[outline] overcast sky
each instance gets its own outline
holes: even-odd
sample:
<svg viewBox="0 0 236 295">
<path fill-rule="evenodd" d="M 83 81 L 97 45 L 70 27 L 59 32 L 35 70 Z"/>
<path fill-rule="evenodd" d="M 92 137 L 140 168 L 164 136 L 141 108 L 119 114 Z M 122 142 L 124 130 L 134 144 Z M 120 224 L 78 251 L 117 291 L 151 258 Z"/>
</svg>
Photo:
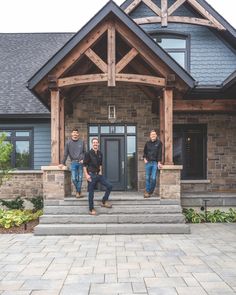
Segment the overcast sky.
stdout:
<svg viewBox="0 0 236 295">
<path fill-rule="evenodd" d="M 109 0 L 32 0 L 0 0 L 0 33 L 19 32 L 76 32 L 96 14 Z M 208 0 L 208 3 L 212 5 L 235 29 L 236 27 L 236 0 Z M 119 5 L 125 1 L 123 0 L 114 0 Z"/>
</svg>

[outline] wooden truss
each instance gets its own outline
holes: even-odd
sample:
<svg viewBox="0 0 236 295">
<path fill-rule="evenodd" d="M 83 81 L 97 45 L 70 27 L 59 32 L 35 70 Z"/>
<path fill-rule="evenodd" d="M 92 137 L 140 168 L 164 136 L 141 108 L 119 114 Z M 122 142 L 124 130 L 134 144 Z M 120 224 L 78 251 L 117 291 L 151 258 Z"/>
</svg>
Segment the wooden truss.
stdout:
<svg viewBox="0 0 236 295">
<path fill-rule="evenodd" d="M 161 8 L 157 5 L 151 0 L 134 0 L 125 10 L 126 13 L 129 14 L 142 2 L 152 10 L 157 16 L 153 16 L 133 19 L 139 26 L 140 24 L 161 23 L 162 27 L 166 27 L 168 24 L 168 22 L 177 23 L 186 23 L 191 24 L 211 27 L 215 28 L 219 30 L 226 30 L 224 26 L 216 20 L 216 18 L 210 14 L 207 10 L 200 5 L 197 0 L 176 0 L 174 4 L 168 8 L 168 0 L 161 0 Z M 192 17 L 182 16 L 173 16 L 173 14 L 182 4 L 187 3 L 193 7 L 203 18 Z"/>
</svg>

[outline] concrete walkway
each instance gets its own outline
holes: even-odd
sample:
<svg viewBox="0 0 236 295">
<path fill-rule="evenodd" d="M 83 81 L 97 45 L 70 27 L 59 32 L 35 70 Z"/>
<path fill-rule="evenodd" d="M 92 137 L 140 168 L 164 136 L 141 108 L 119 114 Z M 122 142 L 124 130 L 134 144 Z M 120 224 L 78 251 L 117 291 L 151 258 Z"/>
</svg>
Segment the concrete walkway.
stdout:
<svg viewBox="0 0 236 295">
<path fill-rule="evenodd" d="M 223 295 L 236 294 L 236 224 L 205 224 L 201 225 L 191 225 L 191 235 L 131 235 L 101 236 L 97 235 L 89 236 L 55 236 L 43 237 L 30 234 L 20 235 L 0 235 L 0 295 L 54 295 L 61 294 L 65 295 L 94 294 L 110 295 L 119 294 L 156 295 L 161 294 L 172 295 L 199 295 L 208 294 L 215 295 L 219 294 Z"/>
</svg>

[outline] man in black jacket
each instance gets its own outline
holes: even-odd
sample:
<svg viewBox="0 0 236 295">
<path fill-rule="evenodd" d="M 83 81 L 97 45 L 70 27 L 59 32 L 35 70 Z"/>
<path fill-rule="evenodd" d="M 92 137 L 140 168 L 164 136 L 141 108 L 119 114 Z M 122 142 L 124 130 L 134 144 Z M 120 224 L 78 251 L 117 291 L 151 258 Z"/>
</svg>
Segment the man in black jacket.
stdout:
<svg viewBox="0 0 236 295">
<path fill-rule="evenodd" d="M 107 208 L 111 208 L 112 206 L 108 201 L 109 196 L 112 189 L 112 185 L 102 174 L 102 154 L 100 150 L 99 149 L 99 142 L 97 138 L 93 138 L 92 141 L 92 149 L 86 153 L 85 154 L 84 161 L 83 166 L 84 164 L 84 171 L 86 178 L 88 182 L 89 202 L 89 212 L 92 216 L 97 214 L 94 208 L 94 190 L 97 183 L 100 182 L 106 189 L 104 196 L 103 195 L 101 206 Z"/>
<path fill-rule="evenodd" d="M 144 198 L 149 198 L 154 191 L 155 190 L 157 174 L 159 169 L 162 167 L 161 160 L 162 162 L 162 144 L 160 140 L 158 139 L 157 135 L 157 131 L 153 130 L 151 130 L 150 135 L 150 140 L 146 142 L 144 149 L 143 157 L 145 165 L 146 181 L 146 190 L 144 194 Z"/>
</svg>

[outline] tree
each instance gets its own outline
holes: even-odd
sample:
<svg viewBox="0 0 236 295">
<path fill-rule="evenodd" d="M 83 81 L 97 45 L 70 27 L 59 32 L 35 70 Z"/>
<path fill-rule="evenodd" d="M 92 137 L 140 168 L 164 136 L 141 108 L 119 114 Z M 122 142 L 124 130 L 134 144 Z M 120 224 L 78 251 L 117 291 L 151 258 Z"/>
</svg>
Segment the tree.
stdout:
<svg viewBox="0 0 236 295">
<path fill-rule="evenodd" d="M 6 141 L 6 134 L 2 133 L 0 136 L 0 187 L 5 179 L 8 178 L 10 170 L 11 170 L 11 164 L 10 160 L 12 151 L 13 149 L 13 145 L 10 143 Z"/>
</svg>

